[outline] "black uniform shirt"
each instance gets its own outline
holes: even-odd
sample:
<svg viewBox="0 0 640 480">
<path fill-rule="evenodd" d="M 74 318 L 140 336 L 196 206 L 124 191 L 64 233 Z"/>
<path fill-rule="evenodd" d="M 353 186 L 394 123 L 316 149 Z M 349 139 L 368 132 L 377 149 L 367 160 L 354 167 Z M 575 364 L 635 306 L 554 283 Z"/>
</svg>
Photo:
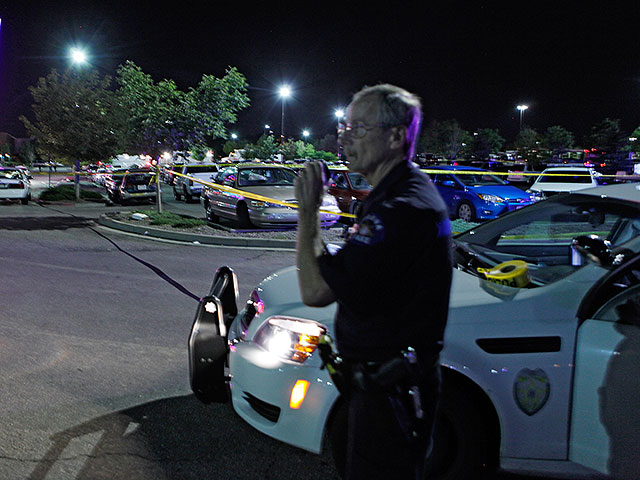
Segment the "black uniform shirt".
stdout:
<svg viewBox="0 0 640 480">
<path fill-rule="evenodd" d="M 344 358 L 354 361 L 374 361 L 385 360 L 410 346 L 428 356 L 440 351 L 447 317 L 452 268 L 451 253 L 451 230 L 446 206 L 428 176 L 408 162 L 399 165 L 386 175 L 364 201 L 358 220 L 358 229 L 336 255 L 322 255 L 319 260 L 322 275 L 336 296 L 338 304 L 336 319 L 336 338 L 338 349 Z"/>
</svg>

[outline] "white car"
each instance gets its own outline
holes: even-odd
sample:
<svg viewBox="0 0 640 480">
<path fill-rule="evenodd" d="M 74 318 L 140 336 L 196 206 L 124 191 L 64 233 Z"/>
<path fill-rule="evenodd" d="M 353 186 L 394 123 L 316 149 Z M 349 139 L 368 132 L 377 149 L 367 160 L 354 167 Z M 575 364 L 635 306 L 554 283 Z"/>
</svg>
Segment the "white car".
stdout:
<svg viewBox="0 0 640 480">
<path fill-rule="evenodd" d="M 0 166 L 0 200 L 19 200 L 23 205 L 27 205 L 31 197 L 31 177 L 24 168 L 14 167 L 4 167 Z"/>
<path fill-rule="evenodd" d="M 577 191 L 599 186 L 597 180 L 598 174 L 593 168 L 583 167 L 552 167 L 544 170 L 536 179 L 527 192 L 537 196 L 538 198 L 543 199 L 558 193 Z"/>
<path fill-rule="evenodd" d="M 575 478 L 636 478 L 640 460 L 640 248 L 640 183 L 607 186 L 553 197 L 482 224 L 454 237 L 454 271 L 444 349 L 441 353 L 443 392 L 435 440 L 436 479 L 474 478 L 483 467 Z M 189 342 L 191 382 L 197 397 L 206 402 L 225 400 L 223 361 L 228 349 L 230 397 L 235 411 L 253 427 L 274 438 L 318 454 L 328 443 L 340 469 L 346 442 L 344 404 L 315 348 L 320 334 L 333 332 L 335 305 L 322 308 L 305 307 L 300 300 L 295 266 L 272 274 L 256 287 L 240 313 L 234 300 L 238 281 L 227 266 L 218 273 L 211 294 L 201 301 Z M 385 292 L 371 292 L 372 301 Z"/>
</svg>

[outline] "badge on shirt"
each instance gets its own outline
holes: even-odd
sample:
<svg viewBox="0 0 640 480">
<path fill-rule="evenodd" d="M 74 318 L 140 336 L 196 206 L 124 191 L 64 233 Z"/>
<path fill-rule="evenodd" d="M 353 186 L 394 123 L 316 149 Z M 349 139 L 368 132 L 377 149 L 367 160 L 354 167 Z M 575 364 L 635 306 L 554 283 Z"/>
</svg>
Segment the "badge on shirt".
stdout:
<svg viewBox="0 0 640 480">
<path fill-rule="evenodd" d="M 384 225 L 380 217 L 374 214 L 368 214 L 359 222 L 357 230 L 349 239 L 349 242 L 355 244 L 368 246 L 376 244 L 380 242 L 384 239 Z"/>
</svg>

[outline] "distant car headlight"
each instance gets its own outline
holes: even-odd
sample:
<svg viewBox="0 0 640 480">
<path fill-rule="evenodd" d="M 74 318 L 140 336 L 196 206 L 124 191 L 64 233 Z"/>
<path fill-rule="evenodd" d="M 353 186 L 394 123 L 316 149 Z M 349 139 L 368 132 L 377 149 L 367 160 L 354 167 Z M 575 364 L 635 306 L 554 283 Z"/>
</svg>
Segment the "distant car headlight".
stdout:
<svg viewBox="0 0 640 480">
<path fill-rule="evenodd" d="M 255 343 L 279 358 L 303 364 L 313 353 L 316 349 L 321 336 L 327 332 L 325 327 L 314 321 L 292 317 L 274 316 L 264 323 L 257 332 L 254 338 Z"/>
<path fill-rule="evenodd" d="M 504 201 L 505 200 L 501 197 L 495 195 L 487 194 L 478 194 L 478 197 L 484 201 L 490 203 L 503 203 Z"/>
<path fill-rule="evenodd" d="M 545 199 L 543 192 L 536 191 L 532 190 L 526 190 L 526 194 L 527 192 L 530 196 L 531 201 L 539 201 Z"/>
</svg>

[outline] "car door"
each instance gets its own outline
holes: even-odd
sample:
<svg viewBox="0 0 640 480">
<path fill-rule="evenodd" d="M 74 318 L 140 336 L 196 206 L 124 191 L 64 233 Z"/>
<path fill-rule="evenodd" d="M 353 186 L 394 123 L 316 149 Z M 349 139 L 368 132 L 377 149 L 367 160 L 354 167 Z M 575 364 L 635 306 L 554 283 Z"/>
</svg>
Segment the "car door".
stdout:
<svg viewBox="0 0 640 480">
<path fill-rule="evenodd" d="M 615 270 L 608 278 L 589 293 L 592 297 L 602 297 L 601 304 L 580 309 L 588 310 L 578 329 L 574 380 L 569 459 L 577 463 L 617 479 L 637 479 L 640 462 L 640 410 L 637 403 L 640 398 L 640 256 L 636 255 L 633 259 Z"/>
<path fill-rule="evenodd" d="M 227 217 L 235 218 L 236 205 L 239 195 L 234 193 L 229 192 L 222 188 L 217 188 L 211 187 L 209 200 L 214 207 L 216 214 Z M 222 170 L 215 175 L 213 181 L 215 184 L 230 188 L 236 188 L 236 182 L 239 170 L 235 167 L 229 167 Z"/>
<path fill-rule="evenodd" d="M 433 179 L 440 194 L 446 204 L 451 215 L 455 215 L 457 203 L 458 194 L 461 188 L 452 175 L 448 174 L 436 174 Z"/>
</svg>

